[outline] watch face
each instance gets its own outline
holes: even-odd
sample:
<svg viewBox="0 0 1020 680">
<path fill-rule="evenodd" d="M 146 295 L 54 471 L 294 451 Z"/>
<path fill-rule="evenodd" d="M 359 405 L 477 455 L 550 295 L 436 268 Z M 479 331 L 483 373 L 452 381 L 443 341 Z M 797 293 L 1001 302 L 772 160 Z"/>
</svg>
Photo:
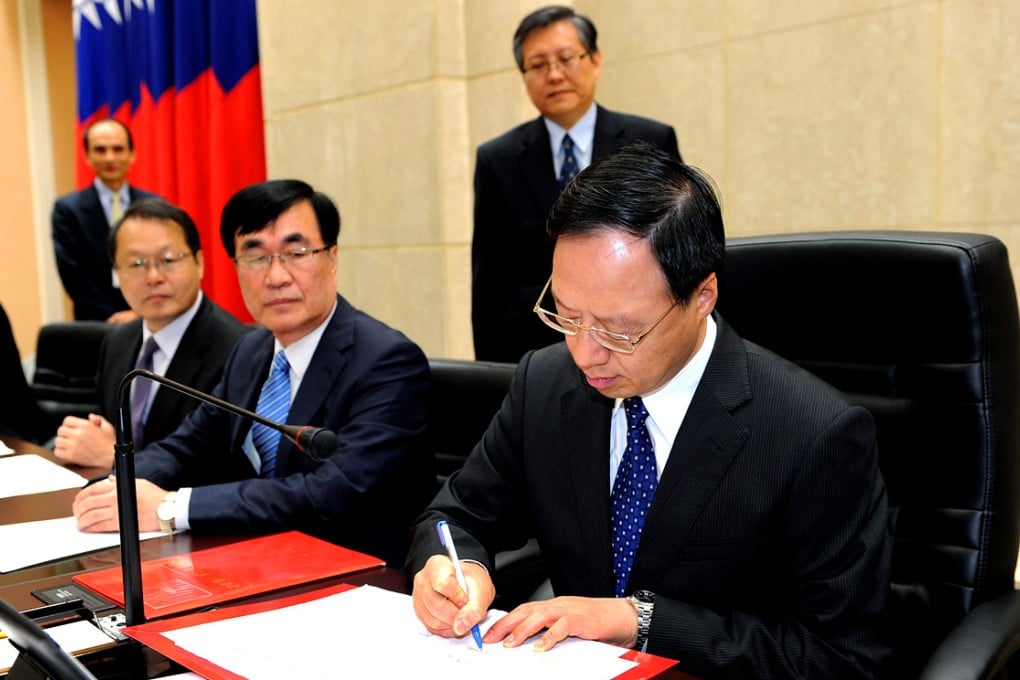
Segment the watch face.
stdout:
<svg viewBox="0 0 1020 680">
<path fill-rule="evenodd" d="M 173 504 L 168 502 L 162 502 L 157 509 L 157 517 L 161 520 L 168 521 L 174 518 L 174 511 Z"/>
<path fill-rule="evenodd" d="M 633 593 L 632 596 L 635 600 L 645 603 L 654 603 L 655 596 L 652 592 L 645 590 L 638 590 Z"/>
</svg>

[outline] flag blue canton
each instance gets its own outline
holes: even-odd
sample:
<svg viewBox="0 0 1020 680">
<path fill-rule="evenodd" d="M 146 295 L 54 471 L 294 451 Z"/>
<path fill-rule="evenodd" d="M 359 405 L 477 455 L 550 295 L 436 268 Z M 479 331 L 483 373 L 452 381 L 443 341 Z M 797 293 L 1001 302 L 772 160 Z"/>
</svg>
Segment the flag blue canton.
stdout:
<svg viewBox="0 0 1020 680">
<path fill-rule="evenodd" d="M 132 112 L 138 108 L 144 83 L 155 101 L 170 88 L 182 89 L 211 67 L 224 92 L 229 92 L 259 60 L 255 0 L 79 0 L 73 6 L 76 43 L 79 121 L 85 121 L 106 105 L 111 114 L 129 101 Z"/>
</svg>

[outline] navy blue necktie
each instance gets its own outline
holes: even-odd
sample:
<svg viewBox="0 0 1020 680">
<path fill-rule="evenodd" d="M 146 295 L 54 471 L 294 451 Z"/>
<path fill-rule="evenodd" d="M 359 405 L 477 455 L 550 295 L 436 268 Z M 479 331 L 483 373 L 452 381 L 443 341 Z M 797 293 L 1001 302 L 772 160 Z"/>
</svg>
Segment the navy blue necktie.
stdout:
<svg viewBox="0 0 1020 680">
<path fill-rule="evenodd" d="M 136 450 L 140 449 L 144 443 L 144 426 L 147 419 L 147 409 L 150 395 L 153 388 L 153 382 L 145 378 L 141 378 L 133 381 L 130 403 L 130 411 L 132 434 L 132 440 Z M 156 350 L 160 349 L 153 336 L 150 336 L 144 344 L 135 365 L 135 369 L 153 370 L 153 357 Z"/>
<path fill-rule="evenodd" d="M 290 388 L 289 365 L 285 352 L 281 349 L 276 355 L 269 375 L 263 386 L 256 408 L 256 413 L 268 419 L 281 423 L 286 421 L 290 405 Z M 256 422 L 251 429 L 253 443 L 262 460 L 261 473 L 262 478 L 274 477 L 278 445 L 281 436 L 279 432 Z"/>
<path fill-rule="evenodd" d="M 569 135 L 565 135 L 563 139 L 561 147 L 564 153 L 564 160 L 562 165 L 558 183 L 560 190 L 564 189 L 578 174 L 580 170 L 578 162 L 574 152 L 574 145 L 573 141 Z"/>
<path fill-rule="evenodd" d="M 645 425 L 648 413 L 640 397 L 630 397 L 623 402 L 628 421 L 627 436 L 627 445 L 616 476 L 611 496 L 613 529 L 612 544 L 616 597 L 624 596 L 646 515 L 657 486 L 656 464 L 652 442 Z"/>
</svg>

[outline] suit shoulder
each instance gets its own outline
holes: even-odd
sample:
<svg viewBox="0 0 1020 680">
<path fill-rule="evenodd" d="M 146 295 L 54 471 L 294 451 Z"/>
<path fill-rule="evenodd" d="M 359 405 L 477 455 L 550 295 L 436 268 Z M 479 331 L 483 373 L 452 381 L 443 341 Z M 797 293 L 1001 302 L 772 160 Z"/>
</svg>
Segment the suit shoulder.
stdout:
<svg viewBox="0 0 1020 680">
<path fill-rule="evenodd" d="M 535 130 L 534 126 L 542 124 L 540 119 L 533 119 L 514 127 L 500 135 L 485 142 L 478 147 L 478 157 L 484 157 L 515 153 L 519 150 L 524 139 L 536 133 L 541 133 L 541 130 Z"/>
<path fill-rule="evenodd" d="M 142 319 L 136 319 L 128 323 L 122 324 L 111 324 L 111 328 L 107 332 L 103 341 L 108 348 L 117 348 L 128 347 L 135 342 L 141 337 L 142 329 Z"/>
<path fill-rule="evenodd" d="M 211 300 L 207 299 L 210 306 L 209 318 L 212 325 L 217 329 L 217 333 L 236 339 L 249 332 L 254 330 L 254 326 L 244 323 L 237 319 L 234 315 L 227 311 Z"/>
<path fill-rule="evenodd" d="M 360 310 L 354 309 L 353 320 L 355 327 L 355 341 L 359 344 L 373 346 L 381 350 L 386 350 L 398 348 L 420 355 L 423 360 L 425 355 L 419 346 L 402 332 Z"/>
<path fill-rule="evenodd" d="M 795 402 L 794 409 L 806 410 L 814 413 L 830 408 L 833 412 L 843 411 L 853 406 L 842 392 L 813 373 L 791 361 L 759 345 L 747 340 L 743 340 L 747 352 L 754 390 L 760 397 L 765 390 L 771 395 L 765 399 L 774 403 Z"/>
<path fill-rule="evenodd" d="M 599 115 L 603 117 L 604 122 L 623 127 L 641 130 L 652 130 L 662 133 L 673 130 L 672 126 L 650 118 L 634 114 L 624 113 L 608 110 L 599 106 Z"/>
<path fill-rule="evenodd" d="M 75 208 L 82 204 L 89 196 L 89 194 L 95 192 L 95 188 L 90 186 L 82 189 L 70 192 L 62 195 L 57 198 L 54 203 L 54 207 L 59 207 L 71 209 Z"/>
</svg>

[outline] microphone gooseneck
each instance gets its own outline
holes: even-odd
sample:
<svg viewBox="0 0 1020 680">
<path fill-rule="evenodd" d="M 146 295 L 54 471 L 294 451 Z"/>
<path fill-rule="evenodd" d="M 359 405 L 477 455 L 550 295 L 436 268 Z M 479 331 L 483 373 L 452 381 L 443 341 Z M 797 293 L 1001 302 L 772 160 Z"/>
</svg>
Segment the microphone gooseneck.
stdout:
<svg viewBox="0 0 1020 680">
<path fill-rule="evenodd" d="M 129 405 L 130 383 L 137 377 L 145 378 L 241 417 L 264 425 L 280 432 L 311 458 L 316 461 L 325 461 L 336 453 L 340 443 L 335 433 L 325 428 L 282 424 L 231 403 L 145 369 L 134 369 L 125 375 L 119 385 L 114 466 L 118 503 L 119 533 L 121 546 L 125 607 L 125 623 L 129 626 L 144 623 L 142 591 L 137 498 L 135 484 L 134 452 Z"/>
</svg>

